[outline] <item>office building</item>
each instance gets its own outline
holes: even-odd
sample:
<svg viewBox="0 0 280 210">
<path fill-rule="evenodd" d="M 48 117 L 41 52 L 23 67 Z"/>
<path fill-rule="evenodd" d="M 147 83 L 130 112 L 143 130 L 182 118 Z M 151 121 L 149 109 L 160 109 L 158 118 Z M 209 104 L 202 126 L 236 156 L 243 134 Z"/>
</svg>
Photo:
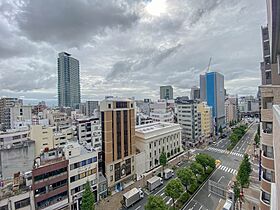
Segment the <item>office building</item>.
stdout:
<svg viewBox="0 0 280 210">
<path fill-rule="evenodd" d="M 64 52 L 62 52 L 58 54 L 57 65 L 58 63 L 58 106 L 61 107 L 68 107 L 77 108 L 77 107 L 81 101 L 80 90 L 80 78 L 79 61 L 71 56 L 71 54 Z"/>
<path fill-rule="evenodd" d="M 193 86 L 192 88 L 191 86 L 190 99 L 192 100 L 196 100 L 200 99 L 200 88 L 195 86 Z"/>
<path fill-rule="evenodd" d="M 197 101 L 189 100 L 176 100 L 177 118 L 178 123 L 181 125 L 182 129 L 182 142 L 184 146 L 191 146 L 193 147 L 199 145 L 199 143 L 202 143 L 204 139 L 202 138 L 201 129 L 201 115 L 198 111 L 197 109 L 198 103 Z"/>
<path fill-rule="evenodd" d="M 130 181 L 135 177 L 135 163 L 134 159 L 135 151 L 135 105 L 133 100 L 127 99 L 122 99 L 116 98 L 108 97 L 100 103 L 101 116 L 102 140 L 102 161 L 103 171 L 107 179 L 109 189 L 119 191 L 126 187 L 126 184 Z"/>
<path fill-rule="evenodd" d="M 32 179 L 33 181 L 32 188 L 34 196 L 35 208 L 38 209 L 61 209 L 69 207 L 68 190 L 68 160 L 66 160 L 63 154 L 63 151 L 60 147 L 59 149 L 46 150 L 37 157 L 34 162 L 34 167 L 32 171 Z"/>
<path fill-rule="evenodd" d="M 238 119 L 239 114 L 238 110 L 238 97 L 236 96 L 228 96 L 225 102 L 225 108 L 226 124 L 228 125 L 232 123 L 237 121 Z"/>
<path fill-rule="evenodd" d="M 211 72 L 207 73 L 203 74 L 205 75 L 200 75 L 200 95 L 201 101 L 206 101 L 208 106 L 212 106 L 212 114 L 214 121 L 214 125 L 216 133 L 220 127 L 224 127 L 225 125 L 225 111 L 224 104 L 225 100 L 224 83 L 224 76 L 221 74 L 217 72 Z"/>
<path fill-rule="evenodd" d="M 98 190 L 98 180 L 99 176 L 98 171 L 98 153 L 93 148 L 89 146 L 85 146 L 81 145 L 74 141 L 70 141 L 65 145 L 64 150 L 65 158 L 69 161 L 68 172 L 69 202 L 72 210 L 77 210 L 81 209 L 82 195 L 84 191 L 86 183 L 89 182 L 94 196 L 95 202 L 99 201 Z"/>
<path fill-rule="evenodd" d="M 197 111 L 200 113 L 201 117 L 201 131 L 203 136 L 207 138 L 211 137 L 213 134 L 213 124 L 212 111 L 212 107 L 208 106 L 206 102 L 202 102 L 197 105 Z"/>
<path fill-rule="evenodd" d="M 181 132 L 181 128 L 179 124 L 159 122 L 150 124 L 142 125 L 136 127 L 135 136 L 135 142 L 137 153 L 135 157 L 135 165 L 137 177 L 139 177 L 146 172 L 147 172 L 160 165 L 160 161 L 159 161 L 161 153 L 166 153 L 168 160 L 176 156 L 182 152 Z"/>
<path fill-rule="evenodd" d="M 171 86 L 160 86 L 160 99 L 167 99 L 165 100 L 173 99 L 173 87 Z"/>
<path fill-rule="evenodd" d="M 276 0 L 267 0 L 267 19 L 268 25 L 262 28 L 263 56 L 263 62 L 261 63 L 262 83 L 259 87 L 261 98 L 260 104 L 261 106 L 260 119 L 261 123 L 260 128 L 261 139 L 260 170 L 261 178 L 260 191 L 260 210 L 279 209 L 279 183 L 279 176 L 280 176 L 278 167 L 279 161 L 279 128 L 278 113 L 279 109 L 276 105 L 280 105 L 280 80 L 279 69 L 280 59 L 279 55 L 280 50 L 279 39 L 280 27 L 279 29 L 280 21 L 280 3 Z"/>
</svg>

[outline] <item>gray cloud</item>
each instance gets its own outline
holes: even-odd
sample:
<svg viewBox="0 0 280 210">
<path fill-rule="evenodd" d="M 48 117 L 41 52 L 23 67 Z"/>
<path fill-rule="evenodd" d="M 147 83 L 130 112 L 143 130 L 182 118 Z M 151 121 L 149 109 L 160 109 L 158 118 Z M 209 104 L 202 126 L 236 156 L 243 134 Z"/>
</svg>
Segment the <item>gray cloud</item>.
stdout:
<svg viewBox="0 0 280 210">
<path fill-rule="evenodd" d="M 205 71 L 210 55 L 212 59 L 211 70 L 220 72 L 225 75 L 226 87 L 231 94 L 255 94 L 260 76 L 259 64 L 261 57 L 260 25 L 265 24 L 266 11 L 265 2 L 261 0 L 234 0 L 230 1 L 216 0 L 166 0 L 166 11 L 159 16 L 154 16 L 148 13 L 145 8 L 149 1 L 131 1 L 119 0 L 113 1 L 83 0 L 79 1 L 69 0 L 55 1 L 32 0 L 14 1 L 5 0 L 0 2 L 0 95 L 23 96 L 27 98 L 47 98 L 51 100 L 56 100 L 56 61 L 57 53 L 61 51 L 67 51 L 80 60 L 82 96 L 85 99 L 100 99 L 107 95 L 115 95 L 128 97 L 135 96 L 139 98 L 149 97 L 155 99 L 159 97 L 159 86 L 169 84 L 174 86 L 175 95 L 185 95 L 189 92 L 189 88 L 194 85 L 199 85 L 199 74 Z"/>
<path fill-rule="evenodd" d="M 115 28 L 121 30 L 131 27 L 131 26 L 138 18 L 137 14 L 133 10 L 129 10 L 128 6 L 124 2 L 107 0 L 103 1 L 93 0 L 89 1 L 61 0 L 59 1 L 55 0 L 51 0 L 47 2 L 43 0 L 30 0 L 20 7 L 20 12 L 17 14 L 16 19 L 22 32 L 31 39 L 35 41 L 45 41 L 54 44 L 62 44 L 71 47 L 76 47 L 86 43 L 91 40 L 94 35 L 105 32 L 106 28 Z"/>
</svg>

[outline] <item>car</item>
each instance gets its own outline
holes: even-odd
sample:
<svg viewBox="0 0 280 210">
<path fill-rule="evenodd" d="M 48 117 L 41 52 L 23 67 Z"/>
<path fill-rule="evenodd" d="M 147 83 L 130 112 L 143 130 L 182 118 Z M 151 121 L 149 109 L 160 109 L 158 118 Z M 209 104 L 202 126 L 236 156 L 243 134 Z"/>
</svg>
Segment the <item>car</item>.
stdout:
<svg viewBox="0 0 280 210">
<path fill-rule="evenodd" d="M 221 163 L 221 160 L 217 160 L 219 159 L 215 160 L 216 167 L 217 165 L 218 167 Z"/>
</svg>

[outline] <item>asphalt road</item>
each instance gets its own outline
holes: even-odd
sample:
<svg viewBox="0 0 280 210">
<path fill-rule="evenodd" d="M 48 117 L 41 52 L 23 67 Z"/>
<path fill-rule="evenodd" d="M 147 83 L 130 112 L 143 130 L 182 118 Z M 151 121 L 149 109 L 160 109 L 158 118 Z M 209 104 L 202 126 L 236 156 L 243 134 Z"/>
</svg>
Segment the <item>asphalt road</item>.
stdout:
<svg viewBox="0 0 280 210">
<path fill-rule="evenodd" d="M 233 176 L 237 174 L 237 171 L 244 154 L 249 143 L 253 140 L 254 134 L 257 129 L 257 124 L 253 124 L 247 132 L 232 151 L 232 152 L 227 151 L 226 149 L 230 142 L 228 138 L 222 139 L 218 141 L 204 150 L 198 149 L 193 152 L 196 154 L 201 153 L 205 153 L 210 155 L 216 159 L 221 160 L 221 164 L 215 171 L 210 178 L 210 180 L 217 182 L 225 186 L 227 186 Z M 183 209 L 186 210 L 211 210 L 215 209 L 222 200 L 221 198 L 209 192 L 208 187 L 208 180 L 192 199 Z M 172 199 L 164 194 L 165 187 L 169 180 L 164 180 L 163 185 L 151 192 L 144 188 L 145 195 L 143 199 L 131 206 L 128 210 L 143 210 L 148 198 L 148 195 L 152 194 L 161 196 L 168 205 L 172 205 Z M 180 167 L 184 167 L 190 165 L 190 162 L 185 162 L 180 165 Z M 176 178 L 176 176 L 172 178 Z"/>
<path fill-rule="evenodd" d="M 206 153 L 212 156 L 216 159 L 221 160 L 221 164 L 212 175 L 209 180 L 211 180 L 223 185 L 223 186 L 227 186 L 233 176 L 237 174 L 237 171 L 247 147 L 251 140 L 253 141 L 254 134 L 257 129 L 257 124 L 253 124 L 236 146 L 230 153 L 225 149 L 229 143 L 229 139 L 225 139 L 221 140 L 214 145 L 212 145 L 205 150 L 198 151 L 201 153 Z M 188 204 L 188 205 L 183 208 L 185 210 L 214 210 L 222 200 L 221 198 L 209 192 L 208 187 L 208 180 L 203 187 L 198 192 Z"/>
</svg>

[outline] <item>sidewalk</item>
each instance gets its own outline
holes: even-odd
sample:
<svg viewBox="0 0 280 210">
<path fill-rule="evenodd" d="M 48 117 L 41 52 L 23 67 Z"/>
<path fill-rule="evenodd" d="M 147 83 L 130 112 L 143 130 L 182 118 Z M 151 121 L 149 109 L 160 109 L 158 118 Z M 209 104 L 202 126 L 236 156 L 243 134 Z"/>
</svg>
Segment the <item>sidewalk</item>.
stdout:
<svg viewBox="0 0 280 210">
<path fill-rule="evenodd" d="M 122 195 L 126 192 L 130 190 L 135 187 L 139 187 L 144 188 L 146 185 L 146 181 L 150 178 L 154 176 L 154 173 L 161 170 L 161 166 L 158 167 L 144 174 L 143 178 L 135 182 L 123 190 L 123 191 L 115 193 L 114 194 L 103 199 L 98 202 L 95 207 L 96 210 L 113 209 L 119 209 L 123 206 L 121 206 Z M 182 161 L 187 161 L 186 155 L 187 157 L 187 151 L 184 151 L 176 157 L 169 161 L 166 167 L 172 168 L 174 166 L 179 162 Z"/>
</svg>

